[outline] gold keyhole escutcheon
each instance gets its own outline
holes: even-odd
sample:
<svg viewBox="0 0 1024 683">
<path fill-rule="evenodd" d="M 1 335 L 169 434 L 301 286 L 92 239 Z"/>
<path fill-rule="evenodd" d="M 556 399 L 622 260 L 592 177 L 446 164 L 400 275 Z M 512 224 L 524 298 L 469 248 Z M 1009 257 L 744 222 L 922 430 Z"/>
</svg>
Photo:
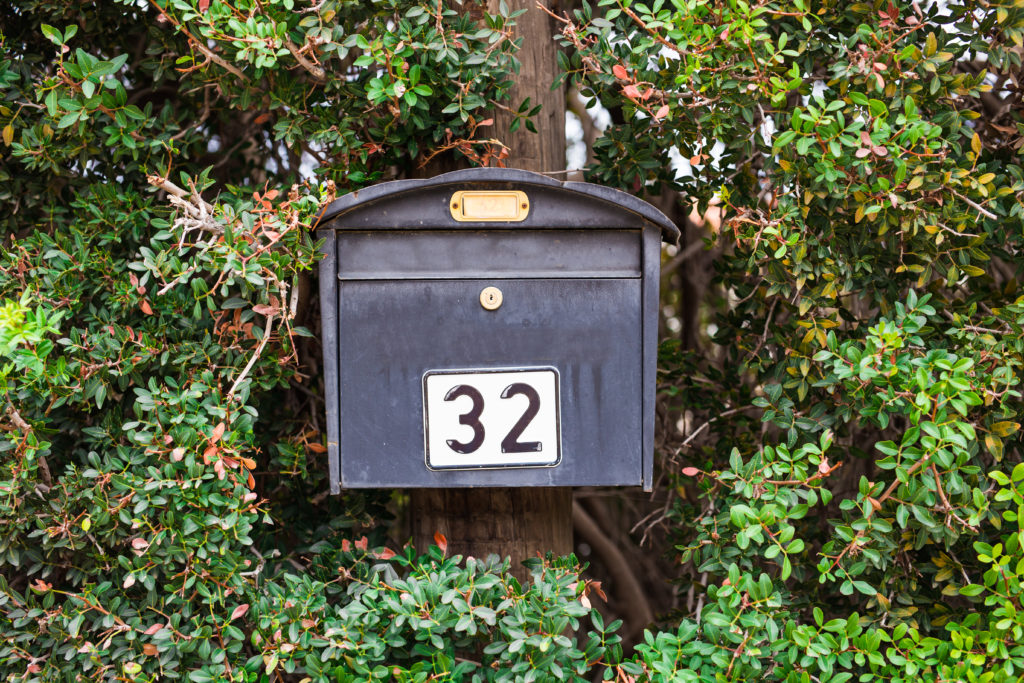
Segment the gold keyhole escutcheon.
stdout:
<svg viewBox="0 0 1024 683">
<path fill-rule="evenodd" d="M 488 286 L 481 291 L 480 296 L 480 302 L 483 308 L 487 310 L 496 310 L 502 305 L 503 297 L 501 290 L 493 286 Z"/>
</svg>

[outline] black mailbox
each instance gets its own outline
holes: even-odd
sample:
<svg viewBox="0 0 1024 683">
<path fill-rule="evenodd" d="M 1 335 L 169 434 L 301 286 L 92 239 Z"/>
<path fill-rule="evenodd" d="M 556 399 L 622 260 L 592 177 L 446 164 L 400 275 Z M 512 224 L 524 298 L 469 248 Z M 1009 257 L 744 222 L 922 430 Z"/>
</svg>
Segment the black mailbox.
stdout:
<svg viewBox="0 0 1024 683">
<path fill-rule="evenodd" d="M 331 489 L 373 487 L 562 486 L 652 486 L 660 253 L 661 240 L 676 242 L 679 230 L 653 206 L 626 193 L 587 183 L 557 181 L 535 173 L 509 169 L 469 169 L 428 179 L 388 182 L 337 198 L 321 215 L 319 236 L 325 240 L 320 276 Z"/>
</svg>

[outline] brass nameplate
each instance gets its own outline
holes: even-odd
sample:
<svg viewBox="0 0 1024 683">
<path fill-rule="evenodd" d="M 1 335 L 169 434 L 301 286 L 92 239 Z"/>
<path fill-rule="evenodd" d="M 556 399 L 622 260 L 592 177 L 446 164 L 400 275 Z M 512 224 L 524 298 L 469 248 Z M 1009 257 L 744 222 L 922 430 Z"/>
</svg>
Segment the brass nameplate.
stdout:
<svg viewBox="0 0 1024 683">
<path fill-rule="evenodd" d="M 524 191 L 474 191 L 455 191 L 449 203 L 451 215 L 458 222 L 491 222 L 495 221 L 516 222 L 523 221 L 529 213 L 529 200 Z"/>
</svg>

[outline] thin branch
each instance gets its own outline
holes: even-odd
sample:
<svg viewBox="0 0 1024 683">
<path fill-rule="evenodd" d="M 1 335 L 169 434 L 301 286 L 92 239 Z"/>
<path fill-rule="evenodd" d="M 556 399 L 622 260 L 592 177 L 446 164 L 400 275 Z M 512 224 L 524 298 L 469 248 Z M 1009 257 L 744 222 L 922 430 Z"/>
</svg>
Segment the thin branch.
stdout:
<svg viewBox="0 0 1024 683">
<path fill-rule="evenodd" d="M 986 217 L 993 220 L 998 220 L 999 217 L 995 214 L 967 197 L 954 190 L 950 189 L 950 192 Z"/>
<path fill-rule="evenodd" d="M 152 174 L 147 176 L 147 180 L 150 184 L 163 190 L 169 194 L 183 200 L 190 200 L 189 193 L 164 177 Z M 206 210 L 211 213 L 215 210 L 213 206 L 200 199 Z"/>
<path fill-rule="evenodd" d="M 775 485 L 794 485 L 809 484 L 821 479 L 830 476 L 836 470 L 843 466 L 844 463 L 841 461 L 836 464 L 828 468 L 825 472 L 819 471 L 805 480 L 794 479 L 784 480 L 767 480 L 763 483 Z"/>
<path fill-rule="evenodd" d="M 682 48 L 669 41 L 653 30 L 649 28 L 643 20 L 632 10 L 619 1 L 619 8 L 653 38 L 659 43 L 675 52 L 681 57 L 685 55 L 686 51 Z"/>
<path fill-rule="evenodd" d="M 263 336 L 257 348 L 249 360 L 247 364 L 232 386 L 227 396 L 230 401 L 233 398 L 236 391 L 242 382 L 251 370 L 257 360 L 260 356 L 271 334 L 274 318 L 274 314 L 272 313 L 267 315 L 267 322 Z"/>
<path fill-rule="evenodd" d="M 703 240 L 697 240 L 678 253 L 661 268 L 661 273 L 666 274 L 672 272 L 683 263 L 691 258 L 704 249 L 704 244 Z"/>
<path fill-rule="evenodd" d="M 688 436 L 680 445 L 677 450 L 677 453 L 690 444 L 696 437 L 699 433 L 716 421 L 743 411 L 745 408 L 740 407 L 727 410 L 710 419 L 701 425 Z"/>
<path fill-rule="evenodd" d="M 156 8 L 162 16 L 184 34 L 188 39 L 190 44 L 203 54 L 206 58 L 242 80 L 248 82 L 248 79 L 243 72 L 226 61 L 219 55 L 206 46 L 202 41 L 194 36 L 180 23 L 157 4 L 151 1 L 148 3 Z"/>
<path fill-rule="evenodd" d="M 285 46 L 302 67 L 319 83 L 326 83 L 326 73 L 323 67 L 305 58 L 302 54 L 300 49 L 290 38 L 286 38 L 285 42 Z"/>
</svg>

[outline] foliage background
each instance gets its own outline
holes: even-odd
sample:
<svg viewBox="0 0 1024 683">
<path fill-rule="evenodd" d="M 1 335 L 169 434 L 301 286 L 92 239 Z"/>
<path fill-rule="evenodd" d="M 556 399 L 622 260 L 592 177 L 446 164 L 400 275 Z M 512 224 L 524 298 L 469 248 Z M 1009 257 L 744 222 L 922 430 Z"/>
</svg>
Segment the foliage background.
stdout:
<svg viewBox="0 0 1024 683">
<path fill-rule="evenodd" d="M 499 563 L 446 558 L 445 539 L 423 556 L 405 547 L 391 494 L 326 496 L 315 302 L 309 295 L 316 251 L 309 227 L 318 208 L 338 193 L 417 172 L 438 155 L 477 164 L 501 163 L 507 136 L 528 134 L 531 106 L 506 97 L 518 65 L 509 9 L 413 2 L 159 0 L 103 4 L 27 0 L 0 6 L 0 222 L 0 392 L 0 674 L 7 680 L 591 680 L 1018 680 L 1024 661 L 1019 576 L 1024 570 L 1019 521 L 1024 493 L 1019 437 L 1021 342 L 1021 59 L 1024 16 L 1015 2 L 654 1 L 561 7 L 553 18 L 568 105 L 579 119 L 590 180 L 644 194 L 686 227 L 684 244 L 665 255 L 659 486 L 652 500 L 627 492 L 578 492 L 579 555 L 593 562 L 582 576 L 573 558 L 538 560 L 524 585 Z M 518 113 L 511 130 L 494 130 L 488 112 L 505 106 Z"/>
</svg>

